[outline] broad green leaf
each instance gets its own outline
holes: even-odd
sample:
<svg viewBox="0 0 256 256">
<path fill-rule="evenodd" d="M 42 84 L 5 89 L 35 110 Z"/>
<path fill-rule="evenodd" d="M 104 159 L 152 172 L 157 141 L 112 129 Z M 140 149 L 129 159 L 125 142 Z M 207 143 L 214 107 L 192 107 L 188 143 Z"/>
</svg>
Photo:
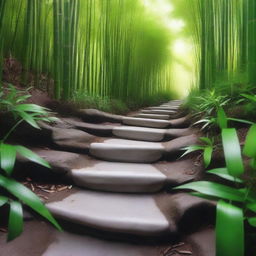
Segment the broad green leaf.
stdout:
<svg viewBox="0 0 256 256">
<path fill-rule="evenodd" d="M 10 175 L 12 173 L 14 166 L 16 158 L 16 150 L 15 146 L 7 144 L 1 143 L 0 146 L 0 157 L 1 167 L 6 173 Z"/>
<path fill-rule="evenodd" d="M 256 227 L 256 217 L 252 217 L 248 218 L 248 221 L 251 226 Z"/>
<path fill-rule="evenodd" d="M 18 145 L 19 146 L 15 146 L 17 151 L 19 154 L 33 162 L 37 163 L 48 168 L 51 168 L 48 162 L 43 159 L 32 151 L 25 147 Z"/>
<path fill-rule="evenodd" d="M 0 207 L 1 207 L 7 203 L 8 202 L 8 198 L 4 196 L 0 196 Z"/>
<path fill-rule="evenodd" d="M 237 134 L 235 129 L 231 128 L 227 128 L 229 129 L 223 129 L 222 132 L 222 139 L 226 164 L 229 174 L 233 176 L 238 177 L 244 172 L 244 168 L 242 159 L 240 146 Z"/>
<path fill-rule="evenodd" d="M 223 108 L 222 107 L 218 109 L 217 116 L 217 122 L 220 128 L 222 129 L 227 128 L 228 124 L 227 124 L 228 122 L 227 117 Z"/>
<path fill-rule="evenodd" d="M 216 256 L 244 256 L 244 217 L 242 209 L 231 204 L 225 202 L 221 200 L 217 205 L 216 228 Z"/>
<path fill-rule="evenodd" d="M 211 146 L 209 146 L 205 148 L 204 151 L 203 156 L 204 160 L 204 164 L 206 168 L 208 167 L 211 161 L 213 149 Z"/>
<path fill-rule="evenodd" d="M 26 204 L 40 215 L 47 219 L 49 221 L 57 228 L 61 230 L 60 226 L 59 225 L 48 210 L 36 195 L 30 190 L 21 184 L 14 180 L 10 178 L 5 177 L 1 175 L 0 176 L 0 186 L 5 189 L 20 200 Z"/>
<path fill-rule="evenodd" d="M 256 124 L 255 124 L 251 126 L 247 134 L 245 144 L 243 150 L 243 154 L 249 157 L 254 158 L 256 157 Z"/>
<path fill-rule="evenodd" d="M 245 94 L 241 94 L 242 96 L 252 101 L 256 102 L 256 96 L 255 95 Z"/>
<path fill-rule="evenodd" d="M 256 201 L 255 203 L 251 203 L 246 205 L 247 208 L 256 213 Z"/>
<path fill-rule="evenodd" d="M 20 202 L 16 201 L 12 201 L 11 203 L 10 201 L 10 211 L 8 225 L 8 236 L 7 240 L 10 241 L 14 239 L 19 236 L 22 232 L 23 228 L 23 215 L 22 206 Z"/>
<path fill-rule="evenodd" d="M 212 196 L 218 198 L 230 200 L 232 201 L 243 202 L 245 198 L 245 192 L 243 191 L 238 190 L 234 188 L 230 187 L 220 184 L 212 182 L 206 181 L 195 181 L 197 182 L 193 182 L 176 187 L 173 189 L 191 189 L 209 196 Z"/>
<path fill-rule="evenodd" d="M 25 112 L 18 112 L 20 116 L 24 121 L 28 123 L 35 128 L 40 129 L 40 128 L 37 123 L 34 119 L 33 116 Z"/>
<path fill-rule="evenodd" d="M 235 182 L 242 183 L 243 183 L 243 180 L 240 179 L 230 175 L 228 172 L 227 168 L 217 168 L 215 169 L 209 170 L 208 173 L 216 175 L 224 179 Z"/>
</svg>

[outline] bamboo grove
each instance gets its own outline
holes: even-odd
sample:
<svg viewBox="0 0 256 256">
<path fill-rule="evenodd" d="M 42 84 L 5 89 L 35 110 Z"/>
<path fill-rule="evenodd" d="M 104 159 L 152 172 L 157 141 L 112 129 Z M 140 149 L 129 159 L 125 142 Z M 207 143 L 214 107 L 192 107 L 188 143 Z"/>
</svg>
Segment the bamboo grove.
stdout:
<svg viewBox="0 0 256 256">
<path fill-rule="evenodd" d="M 193 14 L 187 16 L 194 16 L 188 22 L 192 31 L 196 48 L 196 58 L 198 83 L 200 89 L 212 89 L 221 83 L 234 84 L 238 84 L 242 81 L 252 84 L 256 84 L 256 2 L 253 0 L 187 0 L 182 0 L 184 8 L 185 4 L 191 10 L 193 10 Z"/>
<path fill-rule="evenodd" d="M 159 22 L 149 17 L 140 0 L 0 0 L 0 37 L 1 55 L 12 56 L 21 61 L 24 71 L 24 78 L 26 82 L 27 71 L 32 71 L 38 74 L 43 74 L 54 79 L 54 87 L 47 90 L 54 92 L 55 98 L 69 100 L 74 92 L 85 92 L 89 95 L 122 99 L 132 98 L 139 101 L 155 95 L 171 95 L 171 71 L 170 66 L 171 61 L 169 48 L 170 42 L 170 37 L 165 27 Z"/>
</svg>

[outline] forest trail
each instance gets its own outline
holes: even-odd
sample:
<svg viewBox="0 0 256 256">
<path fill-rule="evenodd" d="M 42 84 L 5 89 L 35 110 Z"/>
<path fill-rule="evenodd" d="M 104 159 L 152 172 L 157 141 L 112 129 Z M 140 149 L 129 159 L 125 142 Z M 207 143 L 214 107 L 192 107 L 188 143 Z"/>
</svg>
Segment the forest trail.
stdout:
<svg viewBox="0 0 256 256">
<path fill-rule="evenodd" d="M 65 232 L 58 232 L 46 223 L 36 220 L 28 214 L 23 234 L 11 243 L 6 244 L 2 235 L 0 239 L 2 256 L 40 256 L 160 256 L 180 255 L 215 256 L 214 231 L 211 224 L 214 222 L 215 204 L 210 201 L 202 199 L 171 188 L 192 181 L 199 180 L 203 171 L 203 165 L 195 158 L 180 158 L 183 147 L 196 144 L 201 132 L 190 126 L 190 118 L 179 109 L 181 101 L 177 100 L 154 107 L 147 108 L 128 116 L 113 115 L 95 110 L 80 110 L 75 117 L 71 116 L 62 117 L 52 126 L 41 124 L 42 130 L 33 136 L 42 136 L 41 144 L 33 146 L 33 151 L 49 162 L 52 167 L 50 171 L 28 162 L 24 159 L 20 159 L 21 169 L 27 169 L 62 180 L 73 188 L 47 194 L 46 206 L 59 221 Z"/>
</svg>

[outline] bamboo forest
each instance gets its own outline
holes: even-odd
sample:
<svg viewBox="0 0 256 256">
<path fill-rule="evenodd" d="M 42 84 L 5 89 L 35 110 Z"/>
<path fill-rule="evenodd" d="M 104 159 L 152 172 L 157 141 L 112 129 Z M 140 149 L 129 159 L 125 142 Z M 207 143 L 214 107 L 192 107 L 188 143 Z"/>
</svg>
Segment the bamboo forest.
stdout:
<svg viewBox="0 0 256 256">
<path fill-rule="evenodd" d="M 0 0 L 0 224 L 0 256 L 252 256 L 256 256 L 256 0 Z"/>
</svg>

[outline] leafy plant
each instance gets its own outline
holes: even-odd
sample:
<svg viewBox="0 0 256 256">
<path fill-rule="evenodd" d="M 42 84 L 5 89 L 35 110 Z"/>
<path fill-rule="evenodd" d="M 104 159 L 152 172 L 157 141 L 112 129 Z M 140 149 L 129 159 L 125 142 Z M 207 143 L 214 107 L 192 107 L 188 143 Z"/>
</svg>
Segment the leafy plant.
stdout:
<svg viewBox="0 0 256 256">
<path fill-rule="evenodd" d="M 12 132 L 17 128 L 20 123 L 24 121 L 36 128 L 40 129 L 37 122 L 40 121 L 50 121 L 54 119 L 49 116 L 51 114 L 44 108 L 34 104 L 22 104 L 23 101 L 27 99 L 30 95 L 20 95 L 16 89 L 16 88 L 10 85 L 7 90 L 8 91 L 6 95 L 1 91 L 0 103 L 1 111 L 10 112 L 16 117 L 16 122 L 6 135 L 0 141 L 0 169 L 2 170 L 0 174 L 0 187 L 5 191 L 0 197 L 0 207 L 9 204 L 8 240 L 9 241 L 14 239 L 22 232 L 23 222 L 22 203 L 28 205 L 29 207 L 52 223 L 56 228 L 61 229 L 56 221 L 38 197 L 30 190 L 15 180 L 11 177 L 13 172 L 17 154 L 19 154 L 33 162 L 35 162 L 48 168 L 51 166 L 43 159 L 24 146 L 18 145 L 13 145 L 6 143 L 6 141 Z"/>
<path fill-rule="evenodd" d="M 197 151 L 203 151 L 203 154 L 204 164 L 206 168 L 208 167 L 211 161 L 213 151 L 214 147 L 214 140 L 210 138 L 206 137 L 200 137 L 199 139 L 205 144 L 199 145 L 194 145 L 188 146 L 182 149 L 182 150 L 186 150 L 185 151 L 181 157 L 182 157 L 190 153 Z"/>
<path fill-rule="evenodd" d="M 244 220 L 248 221 L 251 226 L 256 227 L 256 195 L 255 191 L 256 157 L 256 145 L 255 141 L 256 133 L 256 124 L 253 124 L 248 132 L 243 150 L 243 154 L 251 159 L 251 171 L 249 179 L 245 179 L 244 176 L 245 169 L 242 158 L 241 149 L 235 128 L 226 128 L 222 129 L 222 140 L 226 165 L 224 168 L 219 168 L 208 171 L 211 174 L 217 175 L 223 179 L 233 182 L 233 186 L 222 185 L 215 182 L 203 181 L 194 182 L 179 186 L 175 189 L 188 189 L 196 191 L 194 195 L 209 198 L 214 200 L 218 200 L 217 206 L 216 227 L 216 256 L 244 256 L 244 237 L 245 235 Z"/>
</svg>

